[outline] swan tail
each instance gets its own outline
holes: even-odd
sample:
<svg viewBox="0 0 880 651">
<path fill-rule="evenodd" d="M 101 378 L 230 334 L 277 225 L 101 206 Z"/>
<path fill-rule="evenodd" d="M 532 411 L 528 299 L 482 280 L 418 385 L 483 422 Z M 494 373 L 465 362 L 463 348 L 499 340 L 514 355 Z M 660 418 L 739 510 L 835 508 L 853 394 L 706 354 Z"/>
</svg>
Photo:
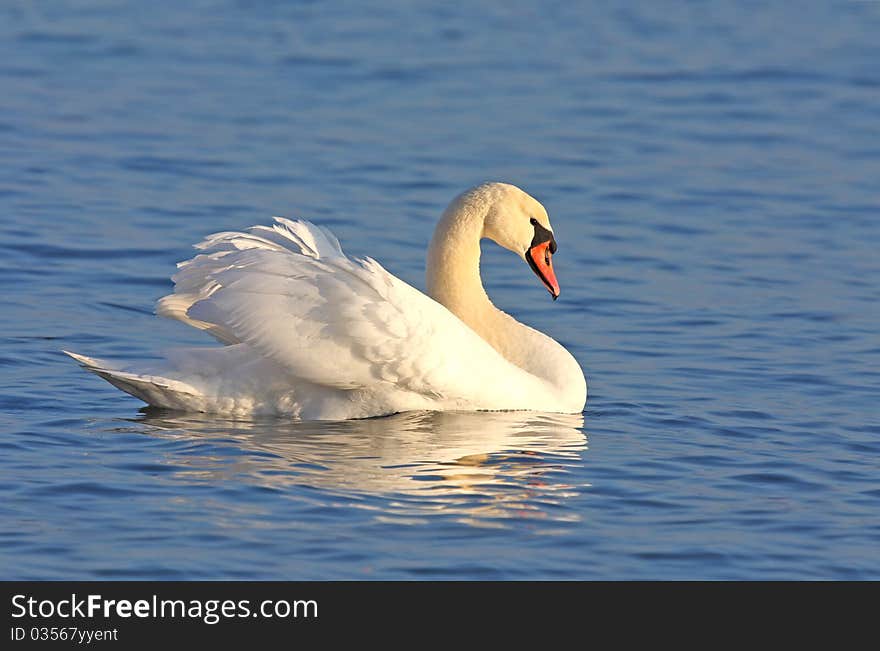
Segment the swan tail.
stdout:
<svg viewBox="0 0 880 651">
<path fill-rule="evenodd" d="M 63 350 L 61 351 L 75 360 L 83 368 L 97 375 L 119 389 L 151 405 L 168 409 L 187 410 L 198 409 L 198 405 L 202 400 L 200 392 L 185 382 L 160 376 L 135 373 L 113 367 L 109 362 Z"/>
</svg>

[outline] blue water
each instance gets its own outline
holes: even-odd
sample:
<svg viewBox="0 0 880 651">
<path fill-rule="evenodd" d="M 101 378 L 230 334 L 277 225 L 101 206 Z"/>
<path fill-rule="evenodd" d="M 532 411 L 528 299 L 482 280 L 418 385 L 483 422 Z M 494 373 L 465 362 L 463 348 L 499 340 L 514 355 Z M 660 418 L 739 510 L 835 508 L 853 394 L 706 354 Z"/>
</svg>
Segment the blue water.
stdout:
<svg viewBox="0 0 880 651">
<path fill-rule="evenodd" d="M 880 579 L 880 3 L 677 3 L 673 5 L 493 2 L 419 8 L 408 2 L 346 4 L 226 1 L 127 3 L 65 2 L 4 3 L 0 8 L 0 573 L 3 579 L 375 579 L 701 578 L 722 579 Z M 265 222 L 274 214 L 309 218 L 332 228 L 350 253 L 374 256 L 399 277 L 422 288 L 424 251 L 435 221 L 454 194 L 486 178 L 516 183 L 543 201 L 556 227 L 561 298 L 555 304 L 521 261 L 494 246 L 484 246 L 484 278 L 495 304 L 565 343 L 585 369 L 591 393 L 582 419 L 532 414 L 410 414 L 350 423 L 244 422 L 153 411 L 80 369 L 58 351 L 63 348 L 110 359 L 153 359 L 164 347 L 209 343 L 200 333 L 151 315 L 154 300 L 169 291 L 174 266 L 204 234 Z"/>
</svg>

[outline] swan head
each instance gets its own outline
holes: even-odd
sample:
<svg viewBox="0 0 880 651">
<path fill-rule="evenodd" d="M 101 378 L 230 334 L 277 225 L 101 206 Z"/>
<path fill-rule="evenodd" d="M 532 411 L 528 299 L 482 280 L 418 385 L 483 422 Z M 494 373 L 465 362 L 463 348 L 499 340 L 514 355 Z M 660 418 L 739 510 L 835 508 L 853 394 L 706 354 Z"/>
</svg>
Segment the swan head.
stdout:
<svg viewBox="0 0 880 651">
<path fill-rule="evenodd" d="M 546 209 L 535 199 L 518 187 L 502 183 L 491 183 L 479 187 L 486 190 L 489 207 L 484 220 L 483 236 L 512 251 L 525 261 L 549 291 L 554 300 L 558 298 L 560 290 L 552 264 L 552 257 L 558 249 Z"/>
</svg>

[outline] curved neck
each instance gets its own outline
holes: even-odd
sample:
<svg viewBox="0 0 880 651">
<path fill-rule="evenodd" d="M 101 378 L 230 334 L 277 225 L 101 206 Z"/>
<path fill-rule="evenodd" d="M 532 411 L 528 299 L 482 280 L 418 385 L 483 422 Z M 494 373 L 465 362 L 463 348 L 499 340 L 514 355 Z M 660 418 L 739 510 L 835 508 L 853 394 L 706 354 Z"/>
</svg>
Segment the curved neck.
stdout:
<svg viewBox="0 0 880 651">
<path fill-rule="evenodd" d="M 536 330 L 522 324 L 493 305 L 483 287 L 480 275 L 480 241 L 484 234 L 484 222 L 489 206 L 483 197 L 465 194 L 454 201 L 446 210 L 436 228 L 428 250 L 426 273 L 427 293 L 458 317 L 504 357 L 524 370 L 554 384 L 561 380 L 559 366 L 568 367 L 574 364 L 581 383 L 583 377 L 580 368 L 568 352 L 551 338 Z"/>
<path fill-rule="evenodd" d="M 480 275 L 480 246 L 487 207 L 461 197 L 447 208 L 436 227 L 428 251 L 426 270 L 426 283 L 428 295 L 446 307 L 485 339 L 489 340 L 484 331 L 486 322 L 494 308 L 483 287 Z"/>
</svg>

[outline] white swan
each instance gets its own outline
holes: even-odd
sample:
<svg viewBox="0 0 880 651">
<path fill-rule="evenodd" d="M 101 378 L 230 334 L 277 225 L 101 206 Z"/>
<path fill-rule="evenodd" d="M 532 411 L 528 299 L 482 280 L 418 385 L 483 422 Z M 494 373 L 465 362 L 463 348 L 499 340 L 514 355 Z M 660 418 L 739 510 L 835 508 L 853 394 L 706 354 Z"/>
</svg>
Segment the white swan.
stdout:
<svg viewBox="0 0 880 651">
<path fill-rule="evenodd" d="M 555 298 L 560 294 L 551 261 L 556 244 L 546 211 L 539 202 L 515 186 L 488 182 L 464 192 L 451 202 L 436 228 L 427 256 L 427 296 L 394 276 L 373 260 L 348 258 L 331 232 L 308 222 L 276 218 L 274 226 L 255 226 L 244 232 L 218 232 L 195 246 L 204 252 L 178 265 L 174 293 L 159 300 L 156 313 L 207 331 L 226 346 L 175 350 L 159 368 L 138 371 L 69 352 L 83 367 L 151 405 L 173 409 L 235 415 L 274 413 L 310 420 L 363 418 L 413 410 L 530 410 L 576 414 L 584 408 L 587 390 L 583 372 L 574 357 L 553 339 L 515 320 L 492 305 L 480 281 L 480 238 L 488 238 L 524 258 Z"/>
</svg>

